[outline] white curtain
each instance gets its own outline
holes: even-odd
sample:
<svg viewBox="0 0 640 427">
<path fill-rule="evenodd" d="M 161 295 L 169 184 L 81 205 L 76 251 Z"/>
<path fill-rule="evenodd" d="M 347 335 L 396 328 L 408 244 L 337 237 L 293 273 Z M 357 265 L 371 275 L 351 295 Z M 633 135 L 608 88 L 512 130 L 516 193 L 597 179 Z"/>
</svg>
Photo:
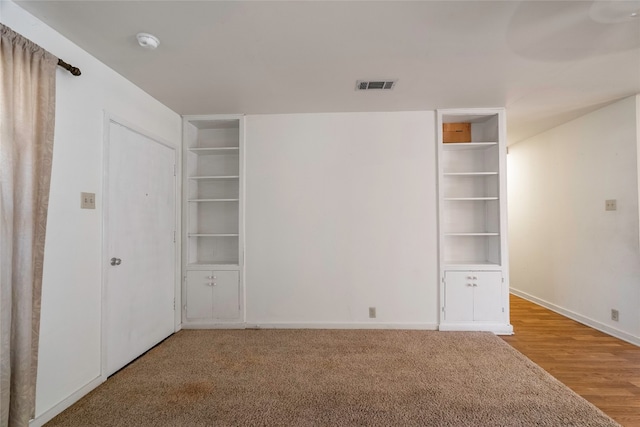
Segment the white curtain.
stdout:
<svg viewBox="0 0 640 427">
<path fill-rule="evenodd" d="M 58 59 L 35 44 L 0 23 L 0 246 L 0 426 L 27 426 L 35 411 L 35 391 L 39 334 L 40 305 L 45 237 L 53 145 L 55 97 L 55 73 Z"/>
</svg>

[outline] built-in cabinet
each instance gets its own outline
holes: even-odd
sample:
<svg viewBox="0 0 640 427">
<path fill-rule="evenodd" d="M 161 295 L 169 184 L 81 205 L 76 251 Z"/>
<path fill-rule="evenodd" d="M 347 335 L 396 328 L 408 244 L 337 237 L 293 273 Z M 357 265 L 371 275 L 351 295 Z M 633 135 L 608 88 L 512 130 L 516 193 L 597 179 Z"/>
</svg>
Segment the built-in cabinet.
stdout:
<svg viewBox="0 0 640 427">
<path fill-rule="evenodd" d="M 193 270 L 187 271 L 186 304 L 186 321 L 205 321 L 209 319 L 232 320 L 237 320 L 240 310 L 240 279 L 238 271 L 204 271 Z"/>
<path fill-rule="evenodd" d="M 501 290 L 502 286 L 502 273 L 498 271 L 445 271 L 445 298 L 444 305 L 445 309 L 443 317 L 446 322 L 502 322 L 505 308 L 502 304 Z"/>
<path fill-rule="evenodd" d="M 243 279 L 244 231 L 243 196 L 244 180 L 243 173 L 244 119 L 241 115 L 185 116 L 183 120 L 183 235 L 183 302 L 183 327 L 215 326 L 220 323 L 243 323 Z"/>
<path fill-rule="evenodd" d="M 440 330 L 486 330 L 498 333 L 511 333 L 512 329 L 509 320 L 506 206 L 506 154 L 505 115 L 503 109 L 437 110 L 438 139 L 439 247 L 441 291 Z M 443 126 L 454 123 L 470 124 L 470 136 L 465 142 L 445 142 Z"/>
</svg>

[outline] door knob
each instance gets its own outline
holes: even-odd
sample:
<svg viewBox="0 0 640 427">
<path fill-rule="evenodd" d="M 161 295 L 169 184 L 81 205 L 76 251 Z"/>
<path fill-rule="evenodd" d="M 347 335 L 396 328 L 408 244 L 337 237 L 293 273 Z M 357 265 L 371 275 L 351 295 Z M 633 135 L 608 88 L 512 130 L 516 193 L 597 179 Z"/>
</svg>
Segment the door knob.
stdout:
<svg viewBox="0 0 640 427">
<path fill-rule="evenodd" d="M 121 264 L 121 259 L 113 257 L 112 259 L 111 257 L 110 263 L 112 266 L 116 266 Z"/>
</svg>

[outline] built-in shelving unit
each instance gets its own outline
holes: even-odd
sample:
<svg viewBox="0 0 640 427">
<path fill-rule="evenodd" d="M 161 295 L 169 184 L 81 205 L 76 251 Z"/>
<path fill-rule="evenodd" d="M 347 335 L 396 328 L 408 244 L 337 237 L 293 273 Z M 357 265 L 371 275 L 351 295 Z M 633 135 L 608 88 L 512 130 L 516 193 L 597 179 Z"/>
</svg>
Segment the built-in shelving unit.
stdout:
<svg viewBox="0 0 640 427">
<path fill-rule="evenodd" d="M 183 308 L 183 327 L 205 327 L 242 321 L 243 233 L 243 173 L 244 117 L 239 115 L 187 116 L 183 119 L 183 154 L 184 198 L 183 213 L 184 220 L 183 256 L 185 287 L 183 299 L 186 303 Z M 237 272 L 231 275 L 218 272 Z"/>
<path fill-rule="evenodd" d="M 458 109 L 452 110 L 438 110 L 439 227 L 440 267 L 442 284 L 441 293 L 441 330 L 489 330 L 502 333 L 510 333 L 508 310 L 508 273 L 506 243 L 506 160 L 505 121 L 503 109 Z M 470 123 L 471 133 L 469 142 L 448 143 L 443 141 L 443 127 L 444 123 Z M 492 309 L 485 309 L 488 304 Z"/>
</svg>

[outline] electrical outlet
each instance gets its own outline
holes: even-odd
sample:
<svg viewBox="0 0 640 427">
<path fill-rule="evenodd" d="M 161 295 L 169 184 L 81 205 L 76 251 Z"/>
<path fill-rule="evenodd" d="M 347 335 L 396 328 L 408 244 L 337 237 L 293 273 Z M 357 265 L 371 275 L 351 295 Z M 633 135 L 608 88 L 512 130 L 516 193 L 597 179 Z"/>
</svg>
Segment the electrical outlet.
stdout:
<svg viewBox="0 0 640 427">
<path fill-rule="evenodd" d="M 605 200 L 605 210 L 608 211 L 613 211 L 617 210 L 617 201 L 616 199 L 613 199 L 609 200 Z"/>
<path fill-rule="evenodd" d="M 89 193 L 81 192 L 81 209 L 95 209 L 95 193 Z"/>
<path fill-rule="evenodd" d="M 615 309 L 611 309 L 611 320 L 615 321 L 619 321 L 619 311 Z"/>
<path fill-rule="evenodd" d="M 376 318 L 376 307 L 369 307 L 369 318 Z"/>
</svg>

